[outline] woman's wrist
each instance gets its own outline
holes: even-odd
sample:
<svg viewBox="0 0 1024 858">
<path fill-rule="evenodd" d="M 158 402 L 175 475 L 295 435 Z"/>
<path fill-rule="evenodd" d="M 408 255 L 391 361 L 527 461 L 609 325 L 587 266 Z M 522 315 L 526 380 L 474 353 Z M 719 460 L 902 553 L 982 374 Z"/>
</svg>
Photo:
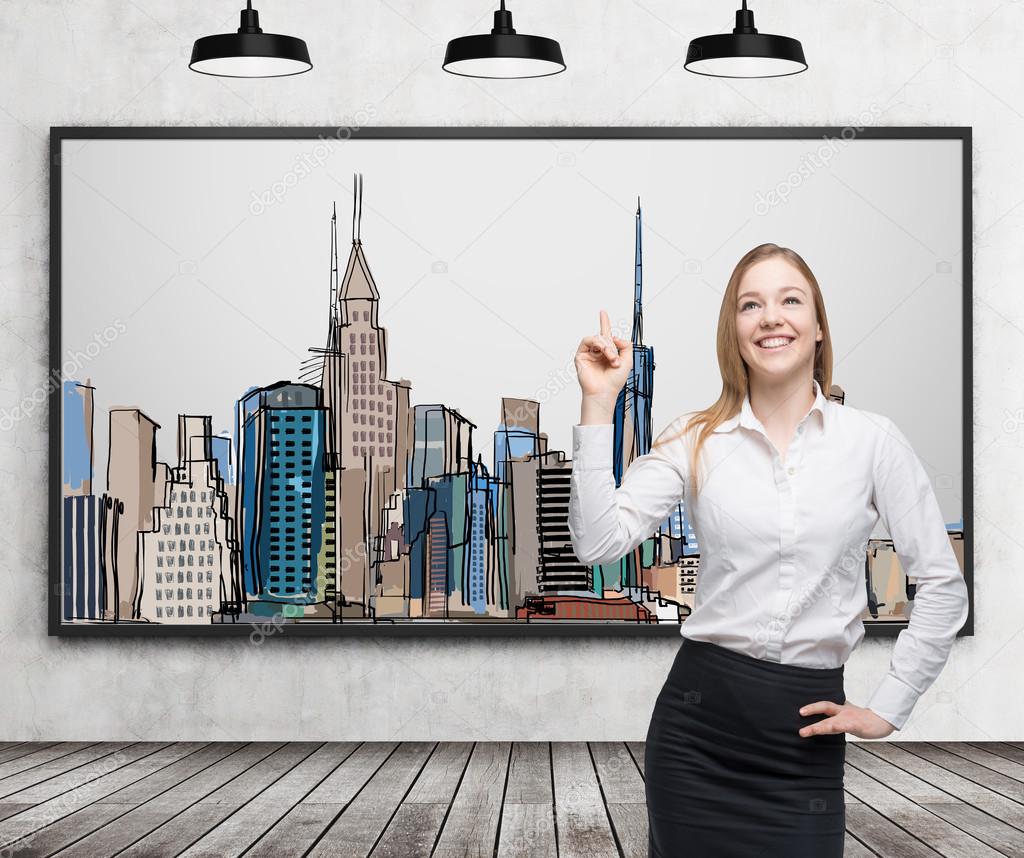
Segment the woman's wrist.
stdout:
<svg viewBox="0 0 1024 858">
<path fill-rule="evenodd" d="M 608 424 L 614 422 L 614 416 L 616 401 L 607 399 L 603 397 L 583 396 L 581 404 L 581 410 L 580 425 L 593 425 Z"/>
</svg>

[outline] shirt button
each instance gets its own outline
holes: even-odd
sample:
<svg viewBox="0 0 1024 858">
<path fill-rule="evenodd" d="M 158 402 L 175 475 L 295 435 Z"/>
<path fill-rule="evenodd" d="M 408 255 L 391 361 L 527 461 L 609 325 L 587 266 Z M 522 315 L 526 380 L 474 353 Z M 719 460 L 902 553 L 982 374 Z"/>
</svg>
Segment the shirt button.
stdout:
<svg viewBox="0 0 1024 858">
<path fill-rule="evenodd" d="M 797 470 L 793 467 L 789 467 L 788 469 L 788 473 L 791 475 L 795 474 L 795 470 Z"/>
</svg>

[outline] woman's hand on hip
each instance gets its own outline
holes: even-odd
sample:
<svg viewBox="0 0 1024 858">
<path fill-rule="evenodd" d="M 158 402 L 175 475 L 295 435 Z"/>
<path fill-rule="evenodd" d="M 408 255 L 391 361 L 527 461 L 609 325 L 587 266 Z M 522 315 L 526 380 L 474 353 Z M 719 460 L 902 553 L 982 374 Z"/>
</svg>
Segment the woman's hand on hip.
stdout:
<svg viewBox="0 0 1024 858">
<path fill-rule="evenodd" d="M 799 734 L 804 737 L 822 734 L 846 732 L 863 739 L 881 739 L 896 730 L 895 726 L 870 709 L 857 706 L 847 701 L 843 704 L 837 704 L 832 701 L 825 700 L 812 703 L 801 708 L 800 715 L 805 716 L 821 713 L 830 716 L 800 729 Z"/>
</svg>

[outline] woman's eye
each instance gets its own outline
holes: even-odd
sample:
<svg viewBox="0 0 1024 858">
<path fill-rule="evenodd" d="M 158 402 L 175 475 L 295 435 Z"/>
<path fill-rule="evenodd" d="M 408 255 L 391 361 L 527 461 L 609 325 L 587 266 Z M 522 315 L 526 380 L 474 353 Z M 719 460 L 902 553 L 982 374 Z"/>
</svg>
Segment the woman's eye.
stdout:
<svg viewBox="0 0 1024 858">
<path fill-rule="evenodd" d="M 757 303 L 754 301 L 748 301 L 740 307 L 741 311 L 745 310 L 750 306 Z M 785 298 L 785 302 L 791 300 L 799 304 L 800 303 L 799 299 L 793 296 Z"/>
</svg>

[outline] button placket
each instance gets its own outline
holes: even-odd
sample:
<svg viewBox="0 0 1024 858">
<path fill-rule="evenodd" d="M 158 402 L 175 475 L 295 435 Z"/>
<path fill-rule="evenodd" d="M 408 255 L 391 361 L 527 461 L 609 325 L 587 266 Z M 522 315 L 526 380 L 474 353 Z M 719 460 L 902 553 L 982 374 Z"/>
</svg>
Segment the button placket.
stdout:
<svg viewBox="0 0 1024 858">
<path fill-rule="evenodd" d="M 779 498 L 780 520 L 780 563 L 778 581 L 772 612 L 769 618 L 769 630 L 765 654 L 767 659 L 780 662 L 785 634 L 792 619 L 788 609 L 794 586 L 795 576 L 796 508 L 794 482 L 787 477 L 795 475 L 798 466 L 793 464 L 784 467 L 781 460 L 776 454 L 775 459 L 776 482 Z M 803 423 L 798 426 L 796 437 L 787 451 L 787 460 L 799 463 L 802 453 Z"/>
</svg>

